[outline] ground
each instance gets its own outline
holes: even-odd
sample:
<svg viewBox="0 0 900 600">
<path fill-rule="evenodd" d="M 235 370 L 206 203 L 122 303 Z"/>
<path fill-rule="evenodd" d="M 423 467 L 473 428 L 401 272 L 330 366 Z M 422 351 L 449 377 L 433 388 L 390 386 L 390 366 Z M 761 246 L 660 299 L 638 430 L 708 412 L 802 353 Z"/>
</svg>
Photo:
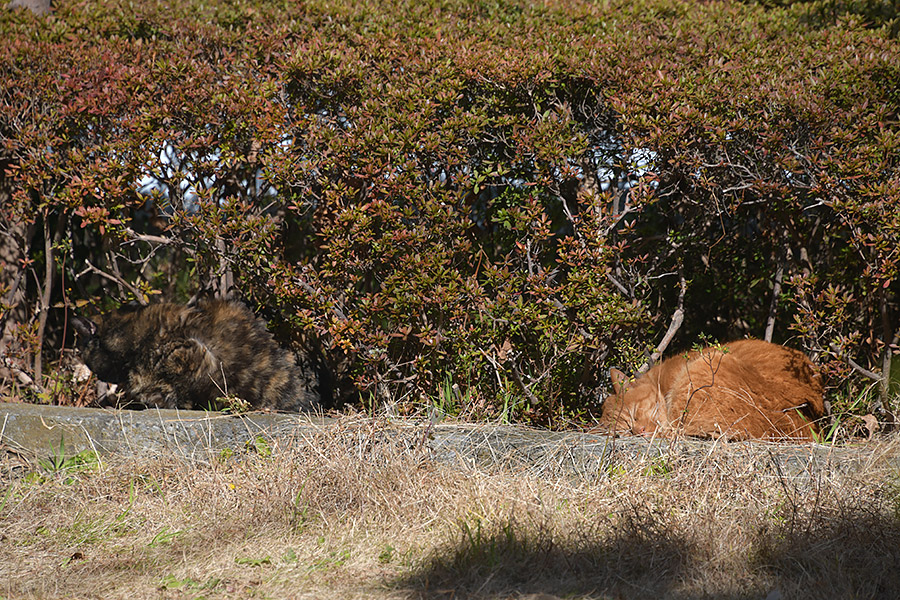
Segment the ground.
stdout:
<svg viewBox="0 0 900 600">
<path fill-rule="evenodd" d="M 0 503 L 0 596 L 11 598 L 671 598 L 893 598 L 900 585 L 900 477 L 896 466 L 900 440 L 888 437 L 854 450 L 852 466 L 842 450 L 791 446 L 705 443 L 658 453 L 608 452 L 599 460 L 568 469 L 566 453 L 544 453 L 541 464 L 527 465 L 497 447 L 496 460 L 448 460 L 421 441 L 434 433 L 432 426 L 360 418 L 336 420 L 291 438 L 263 439 L 203 456 L 158 452 L 152 456 L 100 455 L 58 456 L 50 448 L 43 458 L 4 448 Z M 477 425 L 459 428 L 472 439 L 486 439 Z"/>
</svg>

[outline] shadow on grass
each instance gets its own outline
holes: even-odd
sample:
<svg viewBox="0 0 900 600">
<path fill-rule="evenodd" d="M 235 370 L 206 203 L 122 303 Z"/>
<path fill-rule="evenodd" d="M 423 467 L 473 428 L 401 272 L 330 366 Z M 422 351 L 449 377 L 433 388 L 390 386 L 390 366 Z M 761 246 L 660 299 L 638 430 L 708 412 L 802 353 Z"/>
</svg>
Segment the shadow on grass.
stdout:
<svg viewBox="0 0 900 600">
<path fill-rule="evenodd" d="M 702 525 L 699 532 L 667 532 L 660 520 L 647 519 L 643 529 L 634 527 L 561 539 L 547 531 L 519 528 L 510 523 L 489 534 L 464 526 L 457 541 L 438 550 L 422 568 L 395 584 L 398 591 L 423 600 L 455 598 L 529 598 L 547 600 L 554 598 L 654 598 L 751 600 L 843 598 L 894 599 L 900 597 L 900 524 L 895 516 L 848 514 L 800 527 L 796 522 L 754 532 L 738 552 L 726 550 L 726 540 L 716 537 L 713 524 Z"/>
<path fill-rule="evenodd" d="M 820 516 L 812 522 L 785 523 L 782 527 L 757 533 L 748 559 L 764 578 L 783 593 L 782 598 L 857 598 L 895 600 L 900 597 L 900 514 L 858 508 L 851 512 Z"/>
<path fill-rule="evenodd" d="M 437 550 L 421 569 L 396 584 L 414 598 L 432 599 L 459 598 L 493 598 L 550 595 L 569 597 L 603 597 L 613 591 L 640 597 L 666 597 L 689 565 L 691 554 L 689 543 L 675 536 L 661 535 L 655 522 L 647 520 L 642 526 L 633 524 L 625 529 L 607 534 L 605 543 L 597 542 L 601 534 L 591 533 L 562 536 L 539 526 L 524 527 L 511 521 L 490 531 L 484 531 L 478 524 L 460 523 L 460 534 L 456 540 Z"/>
</svg>

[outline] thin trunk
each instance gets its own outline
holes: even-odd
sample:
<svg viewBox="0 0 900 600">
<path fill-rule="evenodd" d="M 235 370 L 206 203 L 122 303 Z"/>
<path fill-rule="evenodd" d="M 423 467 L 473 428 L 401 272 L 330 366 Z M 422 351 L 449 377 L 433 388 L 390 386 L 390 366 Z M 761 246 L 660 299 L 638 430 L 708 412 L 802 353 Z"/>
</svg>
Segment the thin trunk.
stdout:
<svg viewBox="0 0 900 600">
<path fill-rule="evenodd" d="M 223 239 L 219 238 L 216 243 L 220 264 L 219 268 L 220 276 L 219 274 L 218 288 L 216 296 L 219 298 L 228 298 L 233 285 L 233 273 L 231 269 L 227 258 L 225 242 Z"/>
<path fill-rule="evenodd" d="M 26 271 L 22 267 L 24 260 L 30 253 L 30 248 L 35 232 L 35 224 L 26 225 L 19 223 L 4 223 L 0 237 L 0 289 L 6 290 L 6 294 L 2 298 L 2 309 L 0 309 L 0 332 L 2 336 L 0 343 L 0 354 L 7 354 L 8 349 L 14 345 L 15 326 L 26 321 L 25 300 L 26 296 L 23 283 Z M 6 201 L 2 193 L 0 193 L 0 202 Z"/>
<path fill-rule="evenodd" d="M 778 301 L 780 296 L 784 273 L 784 268 L 785 260 L 781 259 L 778 264 L 774 278 L 772 294 L 765 332 L 764 340 L 768 342 L 772 341 L 775 325 L 778 306 Z"/>
<path fill-rule="evenodd" d="M 884 408 L 890 410 L 889 406 L 891 382 L 892 352 L 892 345 L 897 343 L 897 336 L 894 332 L 891 322 L 890 313 L 890 309 L 888 303 L 887 290 L 883 290 L 881 296 L 880 308 L 882 324 L 882 337 L 885 346 L 882 361 L 882 370 L 880 396 L 881 403 Z"/>
<path fill-rule="evenodd" d="M 61 213 L 57 218 L 56 229 L 51 238 L 50 228 L 48 220 L 50 216 L 48 212 L 44 217 L 43 229 L 45 248 L 45 273 L 40 302 L 38 320 L 38 328 L 34 361 L 34 380 L 38 386 L 42 386 L 42 350 L 44 334 L 52 296 L 53 282 L 55 271 L 53 248 L 60 241 L 65 216 Z"/>
</svg>

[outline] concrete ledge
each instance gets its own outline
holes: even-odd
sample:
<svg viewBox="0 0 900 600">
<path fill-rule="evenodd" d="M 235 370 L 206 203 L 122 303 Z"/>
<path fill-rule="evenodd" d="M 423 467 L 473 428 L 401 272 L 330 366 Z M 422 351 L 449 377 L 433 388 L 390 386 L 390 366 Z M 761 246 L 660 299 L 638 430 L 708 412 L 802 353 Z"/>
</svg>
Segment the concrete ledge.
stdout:
<svg viewBox="0 0 900 600">
<path fill-rule="evenodd" d="M 264 413 L 238 416 L 198 411 L 160 410 L 156 409 L 138 411 L 0 403 L 0 442 L 30 453 L 43 454 L 57 448 L 62 440 L 68 453 L 75 453 L 88 449 L 104 454 L 116 453 L 143 457 L 168 451 L 187 456 L 241 446 L 258 435 L 274 437 L 288 433 L 302 423 L 323 427 L 329 420 L 319 417 L 299 417 Z"/>
<path fill-rule="evenodd" d="M 477 424 L 433 424 L 425 420 L 347 418 L 331 418 L 309 415 L 258 414 L 228 415 L 198 411 L 153 410 L 135 411 L 0 403 L 0 446 L 38 459 L 55 453 L 62 441 L 69 456 L 84 450 L 138 457 L 149 457 L 165 453 L 203 461 L 226 449 L 238 450 L 259 436 L 282 447 L 309 448 L 321 434 L 342 438 L 345 447 L 364 457 L 373 444 L 388 442 L 407 452 L 419 452 L 424 459 L 470 467 L 511 469 L 539 476 L 566 474 L 589 479 L 608 476 L 614 466 L 646 461 L 663 466 L 681 461 L 738 472 L 749 469 L 781 476 L 812 478 L 837 471 L 850 472 L 874 469 L 900 469 L 900 443 L 884 443 L 852 447 L 688 440 L 672 441 L 642 438 L 618 438 L 579 432 L 552 432 L 521 427 Z"/>
</svg>

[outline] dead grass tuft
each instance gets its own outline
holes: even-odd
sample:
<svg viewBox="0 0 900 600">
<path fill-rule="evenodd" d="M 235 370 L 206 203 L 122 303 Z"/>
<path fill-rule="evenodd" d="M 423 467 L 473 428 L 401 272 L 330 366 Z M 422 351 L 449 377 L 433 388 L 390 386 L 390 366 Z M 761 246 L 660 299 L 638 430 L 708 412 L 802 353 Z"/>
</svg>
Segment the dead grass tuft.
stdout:
<svg viewBox="0 0 900 600">
<path fill-rule="evenodd" d="M 20 598 L 93 597 L 112 598 L 232 598 L 252 596 L 283 598 L 762 598 L 893 598 L 900 585 L 900 476 L 885 461 L 874 460 L 863 470 L 820 469 L 791 477 L 739 466 L 726 451 L 701 457 L 623 458 L 588 476 L 540 476 L 512 467 L 477 468 L 433 462 L 421 444 L 422 432 L 374 421 L 348 420 L 259 452 L 241 448 L 201 461 L 165 456 L 136 461 L 112 457 L 86 470 L 53 473 L 36 466 L 0 469 L 0 596 Z M 871 447 L 872 457 L 897 453 L 896 440 Z"/>
</svg>

